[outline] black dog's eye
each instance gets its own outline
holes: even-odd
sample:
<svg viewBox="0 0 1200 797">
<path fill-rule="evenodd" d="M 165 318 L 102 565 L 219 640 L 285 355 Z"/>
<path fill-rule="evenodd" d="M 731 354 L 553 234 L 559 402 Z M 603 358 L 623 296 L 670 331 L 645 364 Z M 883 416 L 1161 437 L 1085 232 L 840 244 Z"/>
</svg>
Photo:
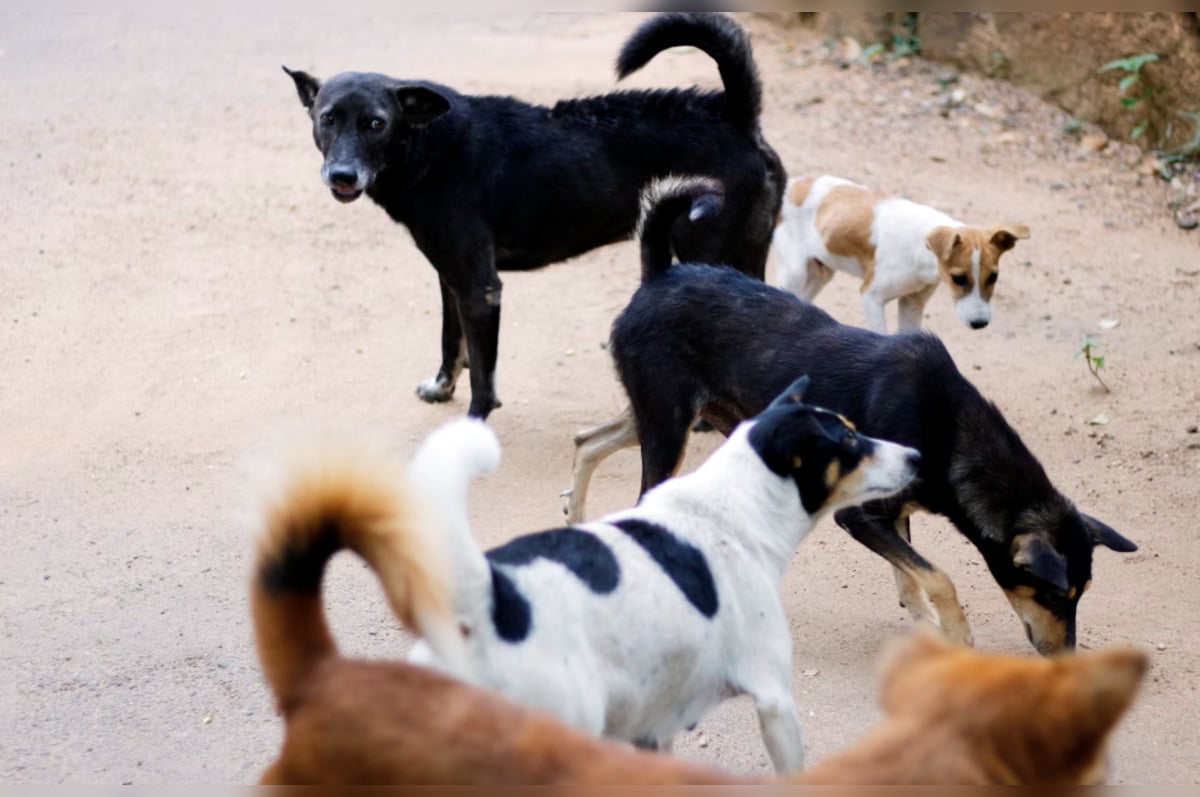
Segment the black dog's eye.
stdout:
<svg viewBox="0 0 1200 797">
<path fill-rule="evenodd" d="M 852 434 L 847 434 L 844 439 L 844 445 L 848 448 L 852 448 L 856 447 L 857 443 L 857 438 Z"/>
<path fill-rule="evenodd" d="M 992 272 L 994 273 L 990 274 L 985 283 L 990 286 L 995 284 L 998 278 L 998 273 Z"/>
<path fill-rule="evenodd" d="M 375 117 L 369 120 L 369 128 L 373 131 L 380 131 L 386 126 L 386 122 L 383 118 Z"/>
<path fill-rule="evenodd" d="M 950 276 L 952 281 L 955 285 L 964 287 L 968 284 L 968 280 L 965 274 L 955 274 Z"/>
<path fill-rule="evenodd" d="M 328 111 L 320 115 L 319 120 L 320 124 L 325 127 L 330 127 L 334 125 L 335 121 L 334 115 Z"/>
</svg>

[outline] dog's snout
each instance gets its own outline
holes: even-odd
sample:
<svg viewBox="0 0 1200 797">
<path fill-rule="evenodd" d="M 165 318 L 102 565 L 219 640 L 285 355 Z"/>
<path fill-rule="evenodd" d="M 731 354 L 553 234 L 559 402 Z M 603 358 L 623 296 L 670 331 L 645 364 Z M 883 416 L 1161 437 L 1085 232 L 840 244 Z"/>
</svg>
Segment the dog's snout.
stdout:
<svg viewBox="0 0 1200 797">
<path fill-rule="evenodd" d="M 984 328 L 988 326 L 989 322 L 988 320 L 980 319 L 970 321 L 970 327 L 973 329 L 980 329 Z"/>
<path fill-rule="evenodd" d="M 329 180 L 332 185 L 344 187 L 352 187 L 356 185 L 358 180 L 358 172 L 351 168 L 341 167 L 336 168 L 331 168 L 328 173 Z"/>
</svg>

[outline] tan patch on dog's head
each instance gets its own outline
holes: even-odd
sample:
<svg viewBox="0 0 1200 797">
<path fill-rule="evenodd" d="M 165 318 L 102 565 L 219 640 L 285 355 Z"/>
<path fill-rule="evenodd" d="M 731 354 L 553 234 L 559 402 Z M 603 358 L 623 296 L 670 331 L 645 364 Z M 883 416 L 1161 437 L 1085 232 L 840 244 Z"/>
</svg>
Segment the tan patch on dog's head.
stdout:
<svg viewBox="0 0 1200 797">
<path fill-rule="evenodd" d="M 840 462 L 835 459 L 828 464 L 825 474 L 826 484 L 832 491 L 841 478 L 842 474 Z"/>
<path fill-rule="evenodd" d="M 1020 224 L 1004 224 L 989 228 L 969 227 L 937 227 L 926 236 L 926 245 L 938 259 L 940 276 L 951 288 L 953 298 L 956 302 L 971 293 L 978 279 L 981 298 L 990 302 L 998 278 L 1000 257 L 1015 245 L 1017 240 L 1029 238 L 1028 226 Z M 978 252 L 978 275 L 975 271 L 975 258 Z"/>
<path fill-rule="evenodd" d="M 1067 625 L 1065 620 L 1055 615 L 1035 599 L 1035 591 L 1032 587 L 1018 586 L 1011 590 L 1003 590 L 1006 597 L 1024 624 L 1030 640 L 1039 651 L 1045 654 L 1060 652 L 1066 647 Z"/>
<path fill-rule="evenodd" d="M 839 461 L 835 460 L 830 463 L 826 470 L 825 478 L 830 491 L 825 506 L 831 506 L 844 505 L 847 501 L 855 499 L 865 491 L 865 484 L 867 480 L 867 470 L 875 464 L 875 458 L 871 456 L 862 457 L 853 470 L 845 471 Z"/>
<path fill-rule="evenodd" d="M 825 243 L 826 249 L 832 254 L 857 259 L 864 270 L 863 291 L 869 286 L 873 278 L 875 255 L 875 246 L 870 242 L 875 206 L 882 197 L 860 186 L 854 185 L 839 185 L 828 191 L 816 215 L 815 226 Z"/>
<path fill-rule="evenodd" d="M 883 703 L 890 718 L 923 729 L 919 739 L 909 743 L 920 747 L 925 759 L 928 774 L 953 766 L 975 765 L 980 782 L 1037 784 L 1042 783 L 1076 784 L 1093 782 L 1104 773 L 1108 736 L 1133 700 L 1148 665 L 1148 658 L 1139 651 L 1122 648 L 1046 659 L 982 653 L 948 643 L 927 629 L 891 645 L 882 665 Z"/>
</svg>

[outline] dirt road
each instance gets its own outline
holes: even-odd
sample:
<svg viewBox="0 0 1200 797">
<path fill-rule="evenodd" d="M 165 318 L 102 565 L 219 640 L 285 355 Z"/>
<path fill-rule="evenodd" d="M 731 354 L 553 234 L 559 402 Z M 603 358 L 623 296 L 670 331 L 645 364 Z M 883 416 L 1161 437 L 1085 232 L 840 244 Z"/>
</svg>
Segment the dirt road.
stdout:
<svg viewBox="0 0 1200 797">
<path fill-rule="evenodd" d="M 533 101 L 612 90 L 614 53 L 639 20 L 629 15 L 454 16 L 21 14 L 0 12 L 0 173 L 5 187 L 0 225 L 0 519 L 6 545 L 0 575 L 0 777 L 7 782 L 247 782 L 256 779 L 281 737 L 253 652 L 246 591 L 252 541 L 246 467 L 289 433 L 319 425 L 372 430 L 406 450 L 437 423 L 465 412 L 466 382 L 452 405 L 426 406 L 412 392 L 436 368 L 439 321 L 435 275 L 404 232 L 365 200 L 341 207 L 322 186 L 305 116 L 280 63 L 325 76 L 348 68 L 435 79 L 467 92 L 511 93 Z M 1196 783 L 1200 766 L 1197 705 L 1200 439 L 1200 238 L 1172 226 L 1158 185 L 1136 174 L 1137 155 L 1113 144 L 1102 153 L 1082 151 L 1058 112 L 1010 86 L 964 77 L 942 89 L 942 68 L 916 63 L 838 69 L 817 39 L 749 18 L 766 87 L 765 131 L 793 173 L 833 172 L 937 205 L 970 221 L 1023 220 L 1034 234 L 1005 259 L 992 327 L 977 333 L 960 325 L 945 294 L 930 301 L 928 326 L 942 334 L 964 372 L 1001 407 L 1065 494 L 1142 545 L 1133 556 L 1097 552 L 1094 586 L 1080 607 L 1081 645 L 1133 642 L 1154 652 L 1153 672 L 1113 751 L 1115 781 Z M 505 463 L 474 492 L 471 511 L 486 542 L 558 523 L 576 429 L 611 416 L 623 403 L 602 340 L 637 282 L 636 249 L 623 243 L 537 273 L 507 275 L 498 386 L 505 406 L 491 418 L 505 446 Z M 909 627 L 885 564 L 824 521 L 796 556 L 783 592 L 795 640 L 795 687 L 813 760 L 853 740 L 877 717 L 872 667 L 881 643 Z M 954 576 L 981 649 L 1028 652 L 1022 630 L 973 549 L 942 522 L 923 516 L 913 524 L 916 544 Z M 373 581 L 354 560 L 335 562 L 328 601 L 342 645 L 355 654 L 394 658 L 405 649 Z M 678 750 L 740 772 L 768 768 L 749 703 L 736 700 L 713 714 Z M 666 53 L 630 83 L 638 86 L 717 85 L 716 69 L 702 54 Z M 628 505 L 636 495 L 637 456 L 627 451 L 601 468 L 593 493 L 592 514 Z M 860 323 L 855 284 L 838 277 L 818 301 L 844 320 Z M 1074 356 L 1087 335 L 1104 343 L 1106 394 Z M 689 467 L 719 442 L 710 434 L 692 444 Z"/>
</svg>

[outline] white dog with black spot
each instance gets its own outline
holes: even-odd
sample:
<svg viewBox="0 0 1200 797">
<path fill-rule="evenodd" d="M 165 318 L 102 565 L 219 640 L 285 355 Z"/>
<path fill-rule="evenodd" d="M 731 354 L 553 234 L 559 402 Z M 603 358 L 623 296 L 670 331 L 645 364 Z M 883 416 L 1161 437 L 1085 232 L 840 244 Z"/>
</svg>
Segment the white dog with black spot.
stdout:
<svg viewBox="0 0 1200 797">
<path fill-rule="evenodd" d="M 919 456 L 915 450 L 861 435 L 839 415 L 800 402 L 807 381 L 801 378 L 761 414 L 743 424 L 694 472 L 669 480 L 643 496 L 639 506 L 590 523 L 523 536 L 484 554 L 473 538 L 465 510 L 469 480 L 499 463 L 499 445 L 483 422 L 461 419 L 431 433 L 408 470 L 416 492 L 427 497 L 441 521 L 425 527 L 444 541 L 451 567 L 449 589 L 466 651 L 466 666 L 454 666 L 432 638 L 415 646 L 411 660 L 439 667 L 554 715 L 583 730 L 660 750 L 670 749 L 674 735 L 695 725 L 710 708 L 727 698 L 747 694 L 754 700 L 768 752 L 777 771 L 799 771 L 804 763 L 800 722 L 792 691 L 792 642 L 779 594 L 783 573 L 795 550 L 820 516 L 842 507 L 892 495 L 911 482 Z"/>
</svg>

